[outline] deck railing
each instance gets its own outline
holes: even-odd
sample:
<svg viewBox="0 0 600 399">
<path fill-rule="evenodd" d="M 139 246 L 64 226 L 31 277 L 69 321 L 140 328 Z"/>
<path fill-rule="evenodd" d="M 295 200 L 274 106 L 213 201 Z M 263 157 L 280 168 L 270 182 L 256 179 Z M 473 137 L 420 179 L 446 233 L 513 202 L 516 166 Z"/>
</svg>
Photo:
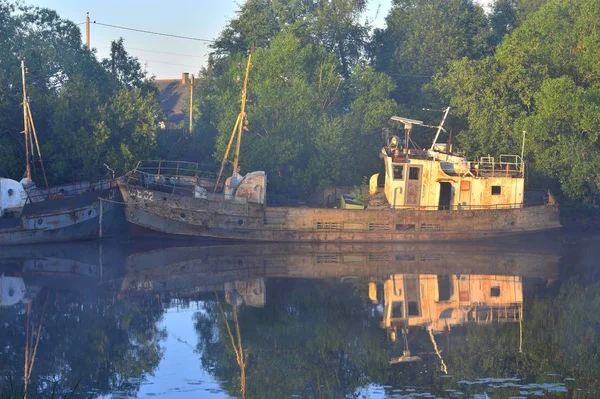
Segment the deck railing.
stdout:
<svg viewBox="0 0 600 399">
<path fill-rule="evenodd" d="M 186 197 L 202 198 L 207 200 L 224 202 L 226 195 L 222 192 L 223 184 L 222 181 L 217 191 L 213 192 L 216 179 L 205 178 L 201 177 L 194 178 L 193 176 L 171 176 L 164 174 L 159 175 L 147 173 L 137 169 L 125 175 L 124 179 L 130 186 L 145 188 L 165 193 L 178 195 Z M 239 204 L 248 204 L 248 198 L 232 196 L 227 198 L 227 202 Z"/>
<path fill-rule="evenodd" d="M 520 155 L 501 155 L 497 161 L 494 157 L 480 157 L 477 161 L 471 162 L 472 168 L 475 175 L 482 175 L 494 177 L 510 176 L 515 177 L 522 177 L 524 172 L 524 162 Z"/>
<path fill-rule="evenodd" d="M 147 160 L 138 162 L 134 170 L 149 175 L 159 176 L 177 177 L 181 179 L 190 178 L 216 178 L 218 174 L 210 170 L 216 170 L 216 166 L 206 164 L 182 161 Z"/>
<path fill-rule="evenodd" d="M 125 176 L 126 181 L 133 185 L 154 189 L 158 191 L 193 197 L 200 193 L 202 196 L 206 197 L 213 192 L 216 181 L 217 174 L 212 171 L 215 167 L 205 164 L 182 161 L 147 160 L 138 162 L 134 169 Z M 201 188 L 207 191 L 201 193 Z M 222 182 L 219 188 L 222 189 Z"/>
<path fill-rule="evenodd" d="M 70 183 L 50 187 L 47 189 L 33 186 L 25 189 L 28 195 L 28 202 L 38 202 L 52 199 L 73 197 L 92 192 L 99 192 L 110 188 L 117 187 L 117 179 L 98 179 L 100 180 L 82 182 Z"/>
</svg>

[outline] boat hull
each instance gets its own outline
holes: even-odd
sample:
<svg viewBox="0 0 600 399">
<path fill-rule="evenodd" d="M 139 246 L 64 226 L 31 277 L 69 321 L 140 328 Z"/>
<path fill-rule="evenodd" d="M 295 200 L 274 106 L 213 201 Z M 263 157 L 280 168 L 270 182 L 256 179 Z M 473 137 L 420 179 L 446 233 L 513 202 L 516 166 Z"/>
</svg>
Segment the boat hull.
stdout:
<svg viewBox="0 0 600 399">
<path fill-rule="evenodd" d="M 19 218 L 0 218 L 0 245 L 9 245 L 71 241 L 95 238 L 100 237 L 100 215 L 102 215 L 102 227 L 103 237 L 112 234 L 122 217 L 120 205 L 115 202 L 103 201 L 101 205 L 100 198 L 108 200 L 117 199 L 119 194 L 118 188 L 112 187 L 101 191 L 85 193 L 79 196 L 27 204 Z"/>
<path fill-rule="evenodd" d="M 368 209 L 362 210 L 310 208 L 266 207 L 258 204 L 186 197 L 147 189 L 119 182 L 121 194 L 126 205 L 125 210 L 127 222 L 162 234 L 248 241 L 278 242 L 397 242 L 440 241 L 462 241 L 552 230 L 560 228 L 558 205 L 545 205 L 507 209 L 437 211 L 406 209 Z"/>
</svg>

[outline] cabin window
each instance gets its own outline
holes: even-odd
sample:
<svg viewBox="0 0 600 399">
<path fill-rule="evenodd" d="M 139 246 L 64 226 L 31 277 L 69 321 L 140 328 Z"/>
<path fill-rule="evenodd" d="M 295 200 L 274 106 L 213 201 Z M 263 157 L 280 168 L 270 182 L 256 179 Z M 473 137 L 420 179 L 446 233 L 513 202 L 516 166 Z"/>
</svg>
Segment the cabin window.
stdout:
<svg viewBox="0 0 600 399">
<path fill-rule="evenodd" d="M 399 301 L 401 302 L 394 302 L 392 303 L 391 316 L 393 318 L 403 318 L 403 302 Z"/>
<path fill-rule="evenodd" d="M 408 316 L 420 316 L 420 311 L 418 302 L 412 301 L 408 301 Z"/>
<path fill-rule="evenodd" d="M 393 179 L 396 180 L 403 180 L 403 173 L 404 167 L 401 165 L 394 165 L 393 168 Z"/>
<path fill-rule="evenodd" d="M 492 186 L 491 189 L 491 194 L 494 195 L 500 195 L 501 193 L 501 186 Z"/>
<path fill-rule="evenodd" d="M 490 292 L 490 296 L 493 297 L 499 297 L 500 295 L 500 287 L 498 286 L 493 286 L 495 287 L 491 287 Z"/>
<path fill-rule="evenodd" d="M 419 180 L 419 168 L 414 167 L 410 167 L 412 168 L 409 168 L 409 180 Z"/>
</svg>

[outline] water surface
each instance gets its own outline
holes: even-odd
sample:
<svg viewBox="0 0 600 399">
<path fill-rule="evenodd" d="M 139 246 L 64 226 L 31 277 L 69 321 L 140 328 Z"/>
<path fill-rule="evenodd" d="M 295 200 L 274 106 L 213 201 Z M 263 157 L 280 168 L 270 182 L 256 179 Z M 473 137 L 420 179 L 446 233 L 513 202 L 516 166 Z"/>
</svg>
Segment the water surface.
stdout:
<svg viewBox="0 0 600 399">
<path fill-rule="evenodd" d="M 363 398 L 598 397 L 599 368 L 600 286 L 597 263 L 600 250 L 600 236 L 554 234 L 498 241 L 492 243 L 391 245 L 226 245 L 157 241 L 109 241 L 0 249 L 0 396 L 22 396 L 26 384 L 28 397 L 47 397 L 302 398 Z"/>
</svg>

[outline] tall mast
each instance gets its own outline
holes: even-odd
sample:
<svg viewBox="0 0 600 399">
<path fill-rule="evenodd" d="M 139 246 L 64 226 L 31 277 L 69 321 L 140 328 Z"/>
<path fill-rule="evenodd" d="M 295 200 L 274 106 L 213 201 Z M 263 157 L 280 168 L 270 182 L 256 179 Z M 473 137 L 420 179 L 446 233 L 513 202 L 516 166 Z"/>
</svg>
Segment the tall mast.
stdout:
<svg viewBox="0 0 600 399">
<path fill-rule="evenodd" d="M 245 72 L 245 76 L 242 93 L 241 100 L 240 122 L 238 125 L 238 133 L 237 137 L 236 150 L 234 156 L 233 172 L 238 174 L 239 170 L 238 166 L 239 160 L 239 155 L 240 151 L 242 134 L 245 124 L 247 120 L 245 110 L 247 95 L 247 88 L 249 75 L 249 71 L 251 66 L 252 50 L 251 50 L 249 55 Z"/>
<path fill-rule="evenodd" d="M 245 110 L 247 95 L 247 88 L 252 54 L 254 47 L 252 47 L 248 57 L 241 99 L 241 110 L 238 116 L 230 137 L 225 153 L 222 160 L 220 169 L 217 178 L 214 189 L 216 191 L 226 163 L 234 138 L 237 136 L 236 150 L 234 158 L 233 173 L 234 175 L 238 173 L 239 156 L 241 143 L 241 137 L 247 120 Z"/>
<path fill-rule="evenodd" d="M 22 82 L 23 92 L 23 105 L 24 127 L 25 142 L 26 158 L 26 178 L 27 182 L 31 182 L 30 154 L 29 153 L 29 129 L 29 123 L 27 101 L 26 84 L 25 79 L 25 70 L 24 61 L 21 59 Z"/>
</svg>

